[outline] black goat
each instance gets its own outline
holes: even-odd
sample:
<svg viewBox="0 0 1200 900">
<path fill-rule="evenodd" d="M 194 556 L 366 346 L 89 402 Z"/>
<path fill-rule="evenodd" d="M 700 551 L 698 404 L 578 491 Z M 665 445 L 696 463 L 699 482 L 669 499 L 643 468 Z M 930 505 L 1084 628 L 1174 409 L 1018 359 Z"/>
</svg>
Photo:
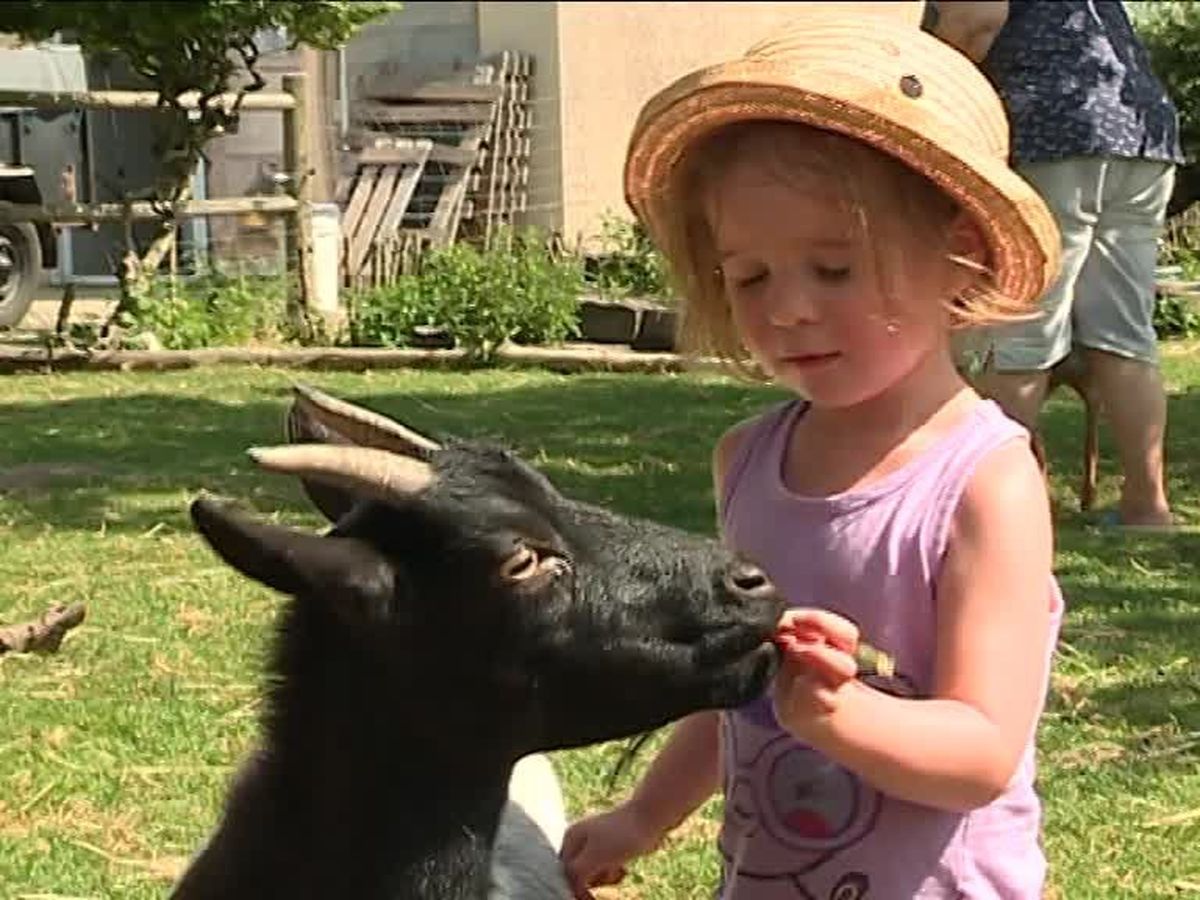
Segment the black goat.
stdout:
<svg viewBox="0 0 1200 900">
<path fill-rule="evenodd" d="M 231 789 L 222 824 L 175 888 L 176 900 L 302 898 L 465 900 L 490 896 L 489 861 L 514 762 L 526 755 L 640 734 L 697 710 L 738 705 L 762 692 L 777 662 L 771 638 L 784 603 L 761 571 L 708 540 L 566 499 L 537 471 L 504 449 L 467 442 L 438 444 L 388 419 L 307 389 L 299 389 L 288 420 L 292 439 L 314 442 L 251 451 L 259 466 L 297 476 L 336 525 L 323 536 L 259 522 L 204 498 L 192 503 L 193 522 L 218 554 L 239 571 L 293 598 L 281 614 L 260 748 Z"/>
</svg>

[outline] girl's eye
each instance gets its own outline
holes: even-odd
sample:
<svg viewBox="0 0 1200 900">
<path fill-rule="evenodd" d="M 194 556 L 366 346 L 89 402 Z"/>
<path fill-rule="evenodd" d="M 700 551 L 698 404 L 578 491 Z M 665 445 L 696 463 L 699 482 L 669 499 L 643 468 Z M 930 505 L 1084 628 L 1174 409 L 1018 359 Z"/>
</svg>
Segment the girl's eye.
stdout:
<svg viewBox="0 0 1200 900">
<path fill-rule="evenodd" d="M 829 283 L 838 283 L 846 281 L 850 276 L 851 272 L 850 267 L 846 266 L 840 267 L 835 267 L 815 266 L 815 272 L 819 280 Z"/>
<path fill-rule="evenodd" d="M 751 288 L 758 284 L 762 283 L 766 278 L 766 272 L 764 271 L 745 277 L 738 277 L 734 279 L 734 286 L 739 289 L 744 289 Z"/>
</svg>

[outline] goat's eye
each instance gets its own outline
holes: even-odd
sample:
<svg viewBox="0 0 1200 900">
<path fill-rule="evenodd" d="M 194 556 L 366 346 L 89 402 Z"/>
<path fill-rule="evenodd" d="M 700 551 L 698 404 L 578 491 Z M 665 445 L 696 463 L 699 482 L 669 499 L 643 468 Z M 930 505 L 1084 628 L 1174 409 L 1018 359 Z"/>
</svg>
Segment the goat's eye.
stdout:
<svg viewBox="0 0 1200 900">
<path fill-rule="evenodd" d="M 512 582 L 524 581 L 533 576 L 539 571 L 539 558 L 537 553 L 527 545 L 521 545 L 501 564 L 500 575 L 504 580 Z"/>
<path fill-rule="evenodd" d="M 522 543 L 502 563 L 499 572 L 501 579 L 512 584 L 528 583 L 535 579 L 556 578 L 571 571 L 571 564 L 568 559 L 551 549 Z"/>
</svg>

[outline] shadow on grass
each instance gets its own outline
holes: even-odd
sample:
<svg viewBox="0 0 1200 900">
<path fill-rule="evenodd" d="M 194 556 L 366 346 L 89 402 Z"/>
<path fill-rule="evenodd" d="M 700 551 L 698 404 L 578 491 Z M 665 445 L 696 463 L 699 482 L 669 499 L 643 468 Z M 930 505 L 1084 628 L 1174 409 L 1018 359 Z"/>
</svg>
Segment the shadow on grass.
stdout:
<svg viewBox="0 0 1200 900">
<path fill-rule="evenodd" d="M 310 380 L 338 395 L 403 420 L 433 436 L 493 439 L 509 445 L 541 468 L 564 493 L 704 534 L 714 531 L 709 462 L 712 443 L 727 426 L 783 396 L 780 392 L 726 381 L 629 375 L 534 378 L 514 386 L 494 383 L 482 375 L 412 381 L 413 391 L 398 391 L 392 379 L 373 387 L 347 377 L 313 376 Z M 0 513 L 16 528 L 94 531 L 102 521 L 108 530 L 139 534 L 162 522 L 186 532 L 186 503 L 201 490 L 237 498 L 258 509 L 318 521 L 294 482 L 258 471 L 243 453 L 247 447 L 281 439 L 287 387 L 250 374 L 244 382 L 218 382 L 212 396 L 187 396 L 169 380 L 141 382 L 141 393 L 5 405 L 0 467 L 54 463 L 98 466 L 102 472 L 0 494 Z M 1200 605 L 1196 604 L 1200 542 L 1197 536 L 1130 539 L 1091 532 L 1069 509 L 1060 520 L 1060 577 L 1070 610 L 1064 638 L 1099 665 L 1118 664 L 1129 655 L 1163 660 L 1164 673 L 1096 688 L 1092 696 L 1104 716 L 1126 719 L 1135 729 L 1174 720 L 1193 730 L 1200 729 L 1200 694 L 1192 667 L 1169 667 L 1200 645 Z M 1045 432 L 1059 495 L 1069 497 L 1081 471 L 1082 411 L 1076 402 L 1059 397 L 1046 409 Z M 1193 504 L 1200 479 L 1200 432 L 1187 426 L 1200 420 L 1200 392 L 1194 390 L 1171 397 L 1170 457 L 1175 481 Z"/>
<path fill-rule="evenodd" d="M 433 436 L 496 440 L 517 450 L 539 467 L 565 492 L 633 514 L 643 515 L 710 532 L 712 515 L 708 448 L 723 429 L 776 394 L 749 385 L 633 376 L 592 376 L 476 393 L 432 389 L 409 393 L 335 391 L 340 396 L 401 419 Z M 90 472 L 9 490 L 0 499 L 18 524 L 93 531 L 103 519 L 108 530 L 139 532 L 165 519 L 184 526 L 187 498 L 202 490 L 237 497 L 289 514 L 312 511 L 302 493 L 286 480 L 259 472 L 244 454 L 247 447 L 281 440 L 284 410 L 289 399 L 286 388 L 275 386 L 245 391 L 253 400 L 187 397 L 164 392 L 5 405 L 3 430 L 9 439 L 0 454 L 0 468 L 65 465 L 86 467 Z"/>
</svg>

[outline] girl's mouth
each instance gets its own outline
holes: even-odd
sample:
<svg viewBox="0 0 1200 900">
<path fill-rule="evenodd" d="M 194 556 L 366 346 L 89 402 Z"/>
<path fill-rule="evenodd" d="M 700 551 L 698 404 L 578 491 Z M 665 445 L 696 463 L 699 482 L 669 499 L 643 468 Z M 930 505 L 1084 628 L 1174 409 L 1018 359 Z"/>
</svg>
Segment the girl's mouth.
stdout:
<svg viewBox="0 0 1200 900">
<path fill-rule="evenodd" d="M 835 352 L 830 353 L 789 355 L 783 358 L 783 362 L 790 367 L 806 370 L 818 368 L 839 359 L 842 354 Z"/>
</svg>

